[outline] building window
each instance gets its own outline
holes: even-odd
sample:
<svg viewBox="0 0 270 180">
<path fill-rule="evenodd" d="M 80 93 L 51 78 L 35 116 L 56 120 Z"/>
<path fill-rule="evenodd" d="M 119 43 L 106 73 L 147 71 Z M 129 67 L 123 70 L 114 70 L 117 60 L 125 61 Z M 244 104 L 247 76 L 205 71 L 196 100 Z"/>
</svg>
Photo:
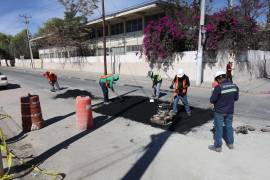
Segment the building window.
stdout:
<svg viewBox="0 0 270 180">
<path fill-rule="evenodd" d="M 142 45 L 129 45 L 131 46 L 127 46 L 127 52 L 141 51 L 142 49 Z"/>
<path fill-rule="evenodd" d="M 104 51 L 103 48 L 98 48 L 97 51 L 97 55 L 99 56 L 103 56 L 104 55 Z M 106 48 L 106 51 L 109 52 L 109 50 L 110 49 Z M 108 56 L 108 53 L 107 54 Z"/>
<path fill-rule="evenodd" d="M 50 53 L 50 58 L 54 58 L 54 53 Z"/>
<path fill-rule="evenodd" d="M 125 47 L 123 46 L 119 47 L 112 47 L 111 49 L 111 53 L 114 54 L 124 54 L 125 52 Z"/>
<path fill-rule="evenodd" d="M 151 21 L 156 21 L 161 18 L 165 16 L 165 13 L 161 13 L 157 14 L 151 15 L 145 17 L 145 25 L 146 25 Z"/>
<path fill-rule="evenodd" d="M 117 23 L 119 24 L 115 24 L 111 26 L 111 35 L 115 35 L 123 33 L 123 23 Z"/>
<path fill-rule="evenodd" d="M 57 55 L 58 58 L 61 58 L 61 52 L 58 52 Z"/>
<path fill-rule="evenodd" d="M 92 28 L 91 28 L 89 33 L 90 39 L 94 39 L 96 36 L 96 29 Z"/>
<path fill-rule="evenodd" d="M 103 28 L 101 27 L 97 29 L 98 38 L 99 37 L 103 37 Z M 108 36 L 108 26 L 106 26 L 105 29 L 105 36 Z"/>
<path fill-rule="evenodd" d="M 133 32 L 142 30 L 142 19 L 134 19 L 136 20 L 131 20 L 126 22 L 126 32 Z"/>
</svg>

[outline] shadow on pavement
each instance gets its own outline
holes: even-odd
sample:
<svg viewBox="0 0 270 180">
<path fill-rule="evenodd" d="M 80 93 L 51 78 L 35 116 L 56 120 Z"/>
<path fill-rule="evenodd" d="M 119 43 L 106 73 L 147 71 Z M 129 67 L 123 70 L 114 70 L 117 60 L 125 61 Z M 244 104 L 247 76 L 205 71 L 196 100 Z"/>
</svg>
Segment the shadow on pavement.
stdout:
<svg viewBox="0 0 270 180">
<path fill-rule="evenodd" d="M 45 121 L 44 122 L 44 126 L 46 127 L 57 122 L 62 120 L 66 118 L 75 114 L 75 112 L 74 112 L 61 116 L 57 116 L 49 119 Z"/>
<path fill-rule="evenodd" d="M 133 166 L 124 176 L 121 180 L 140 179 L 142 179 L 141 178 L 146 170 L 149 166 L 168 139 L 172 133 L 173 132 L 167 131 L 165 131 L 156 135 L 151 135 L 151 141 L 145 148 L 145 152 L 140 158 Z"/>
<path fill-rule="evenodd" d="M 192 130 L 192 128 L 200 126 L 206 123 L 212 119 L 212 110 L 207 109 L 203 109 L 195 107 L 191 107 L 192 109 L 192 116 L 188 117 L 184 111 L 184 107 L 179 105 L 179 113 L 174 120 L 172 124 L 165 128 L 170 131 L 165 131 L 156 135 L 151 135 L 152 141 L 145 147 L 145 153 L 141 157 L 125 175 L 124 174 L 123 180 L 136 179 L 140 179 L 143 175 L 165 143 L 173 132 L 185 134 Z M 141 96 L 124 96 L 125 101 L 121 102 L 116 99 L 109 104 L 104 106 L 93 109 L 96 113 L 100 113 L 104 115 L 122 117 L 135 121 L 163 128 L 165 127 L 155 125 L 150 122 L 150 118 L 157 113 L 159 104 L 166 104 L 169 108 L 169 102 L 165 102 L 163 101 L 159 102 L 149 103 L 149 99 Z M 126 107 L 130 107 L 127 110 Z"/>
<path fill-rule="evenodd" d="M 27 134 L 25 134 L 22 130 L 19 134 L 13 137 L 6 140 L 6 143 L 9 144 L 17 142 L 25 138 L 26 136 L 27 138 Z"/>
<path fill-rule="evenodd" d="M 27 171 L 34 166 L 40 165 L 42 163 L 61 150 L 64 149 L 68 148 L 68 146 L 72 144 L 78 140 L 93 132 L 103 126 L 117 118 L 119 115 L 123 114 L 141 103 L 143 102 L 141 101 L 134 103 L 126 106 L 113 116 L 109 117 L 106 115 L 99 116 L 94 118 L 94 127 L 90 129 L 81 132 L 71 137 L 49 149 L 32 159 L 26 162 L 25 164 L 21 165 L 16 165 L 10 168 L 11 172 L 20 173 L 26 171 Z"/>
<path fill-rule="evenodd" d="M 0 90 L 8 90 L 21 88 L 21 86 L 17 84 L 9 84 L 5 87 L 0 87 Z"/>
</svg>

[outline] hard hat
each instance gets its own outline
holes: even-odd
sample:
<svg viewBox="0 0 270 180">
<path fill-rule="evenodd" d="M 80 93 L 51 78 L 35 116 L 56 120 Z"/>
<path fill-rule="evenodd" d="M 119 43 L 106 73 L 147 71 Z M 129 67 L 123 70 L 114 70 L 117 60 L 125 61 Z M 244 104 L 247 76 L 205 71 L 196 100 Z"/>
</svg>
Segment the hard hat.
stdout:
<svg viewBox="0 0 270 180">
<path fill-rule="evenodd" d="M 222 75 L 226 75 L 226 73 L 224 71 L 220 70 L 218 71 L 217 71 L 215 75 L 215 79 L 220 76 Z"/>
<path fill-rule="evenodd" d="M 184 76 L 184 70 L 180 68 L 177 73 L 177 76 L 180 78 Z"/>
</svg>

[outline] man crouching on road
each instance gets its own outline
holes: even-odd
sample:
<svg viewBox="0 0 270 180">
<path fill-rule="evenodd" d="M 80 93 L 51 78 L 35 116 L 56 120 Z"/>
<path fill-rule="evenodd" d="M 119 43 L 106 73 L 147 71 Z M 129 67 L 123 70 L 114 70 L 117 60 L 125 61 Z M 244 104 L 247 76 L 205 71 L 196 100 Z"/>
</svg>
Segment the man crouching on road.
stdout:
<svg viewBox="0 0 270 180">
<path fill-rule="evenodd" d="M 237 86 L 231 82 L 232 81 L 227 80 L 226 73 L 222 71 L 218 71 L 215 76 L 215 80 L 217 81 L 219 85 L 215 87 L 211 97 L 210 99 L 210 103 L 214 105 L 214 126 L 215 130 L 214 137 L 214 145 L 209 146 L 209 149 L 214 151 L 221 152 L 222 148 L 222 137 L 224 137 L 224 139 L 229 149 L 233 149 L 234 138 L 233 135 L 233 129 L 232 125 L 234 109 L 234 105 L 235 101 L 237 101 L 239 97 L 239 90 Z"/>
<path fill-rule="evenodd" d="M 56 74 L 52 72 L 48 71 L 46 71 L 43 75 L 48 81 L 49 83 L 52 87 L 51 91 L 54 92 L 55 92 L 56 89 L 55 88 L 56 85 L 57 90 L 60 90 L 60 88 L 58 83 Z"/>
</svg>

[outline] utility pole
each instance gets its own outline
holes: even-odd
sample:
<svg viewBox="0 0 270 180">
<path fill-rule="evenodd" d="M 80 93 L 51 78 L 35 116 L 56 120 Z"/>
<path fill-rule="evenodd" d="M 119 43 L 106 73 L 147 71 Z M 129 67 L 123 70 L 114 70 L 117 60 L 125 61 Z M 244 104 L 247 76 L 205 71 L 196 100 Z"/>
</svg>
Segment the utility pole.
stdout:
<svg viewBox="0 0 270 180">
<path fill-rule="evenodd" d="M 102 0 L 102 10 L 103 26 L 103 42 L 104 58 L 104 75 L 107 75 L 107 67 L 106 54 L 107 56 L 106 47 L 106 33 L 105 18 L 105 13 L 104 0 Z"/>
<path fill-rule="evenodd" d="M 228 6 L 230 10 L 233 6 L 233 0 L 228 0 Z"/>
<path fill-rule="evenodd" d="M 201 9 L 200 18 L 199 35 L 198 44 L 197 61 L 197 71 L 196 82 L 196 86 L 200 86 L 202 82 L 202 63 L 203 53 L 202 38 L 202 34 L 205 33 L 204 27 L 205 17 L 205 0 L 201 0 L 200 9 Z"/>
<path fill-rule="evenodd" d="M 33 67 L 33 55 L 31 45 L 30 38 L 29 29 L 28 24 L 29 26 L 29 20 L 31 17 L 32 16 L 28 16 L 24 14 L 25 15 L 20 15 L 20 17 L 24 18 L 24 22 L 26 26 L 27 36 L 27 40 L 30 52 L 31 64 L 32 69 Z"/>
</svg>

